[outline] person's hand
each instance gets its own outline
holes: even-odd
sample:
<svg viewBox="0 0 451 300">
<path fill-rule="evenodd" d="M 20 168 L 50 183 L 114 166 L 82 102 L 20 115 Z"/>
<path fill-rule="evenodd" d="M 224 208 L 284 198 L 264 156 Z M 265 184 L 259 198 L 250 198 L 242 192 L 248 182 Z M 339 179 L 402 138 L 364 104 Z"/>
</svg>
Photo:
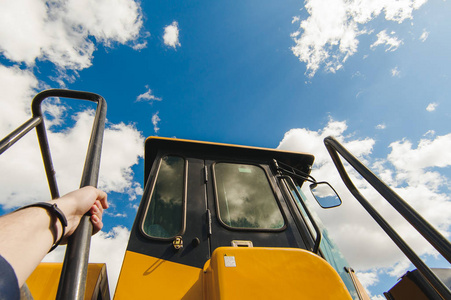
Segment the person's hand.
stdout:
<svg viewBox="0 0 451 300">
<path fill-rule="evenodd" d="M 69 193 L 56 200 L 50 201 L 57 204 L 59 208 L 63 211 L 67 219 L 68 223 L 63 241 L 63 244 L 70 235 L 74 232 L 78 225 L 82 216 L 89 211 L 91 214 L 91 221 L 93 225 L 93 234 L 97 233 L 103 226 L 102 218 L 103 210 L 108 208 L 107 198 L 107 194 L 100 190 L 90 186 L 88 186 Z"/>
</svg>

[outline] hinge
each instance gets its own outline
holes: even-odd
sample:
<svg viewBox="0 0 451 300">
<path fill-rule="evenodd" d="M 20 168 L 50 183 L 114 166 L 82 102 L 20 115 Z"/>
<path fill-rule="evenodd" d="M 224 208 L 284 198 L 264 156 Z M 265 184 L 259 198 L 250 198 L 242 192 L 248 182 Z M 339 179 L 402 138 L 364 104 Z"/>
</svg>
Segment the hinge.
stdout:
<svg viewBox="0 0 451 300">
<path fill-rule="evenodd" d="M 206 165 L 204 167 L 204 178 L 206 184 L 208 181 L 208 169 Z"/>
</svg>

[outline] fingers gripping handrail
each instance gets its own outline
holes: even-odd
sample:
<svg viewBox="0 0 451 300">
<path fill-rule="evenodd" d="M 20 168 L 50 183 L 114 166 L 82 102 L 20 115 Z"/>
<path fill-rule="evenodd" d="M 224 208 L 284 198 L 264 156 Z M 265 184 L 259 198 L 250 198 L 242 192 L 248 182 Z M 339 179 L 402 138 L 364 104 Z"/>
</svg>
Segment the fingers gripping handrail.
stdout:
<svg viewBox="0 0 451 300">
<path fill-rule="evenodd" d="M 370 184 L 431 244 L 444 258 L 451 262 L 451 243 L 445 238 L 398 195 L 375 175 L 336 140 L 332 137 L 326 137 L 324 142 L 329 153 L 343 181 L 349 190 L 353 195 L 409 259 L 431 284 L 444 299 L 451 299 L 451 292 L 430 269 L 402 239 L 388 223 L 371 205 L 363 196 L 355 186 L 346 171 L 338 154 L 342 157 Z"/>
</svg>

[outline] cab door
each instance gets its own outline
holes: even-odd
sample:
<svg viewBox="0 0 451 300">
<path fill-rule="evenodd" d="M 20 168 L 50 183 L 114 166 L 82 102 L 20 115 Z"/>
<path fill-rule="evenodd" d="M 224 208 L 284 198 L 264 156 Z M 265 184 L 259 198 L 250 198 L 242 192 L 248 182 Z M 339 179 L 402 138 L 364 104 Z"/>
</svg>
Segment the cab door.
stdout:
<svg viewBox="0 0 451 300">
<path fill-rule="evenodd" d="M 203 176 L 204 166 L 203 159 L 188 158 L 184 153 L 172 151 L 160 151 L 156 156 L 146 184 L 143 196 L 130 237 L 115 295 L 115 299 L 201 299 L 203 294 L 202 283 L 202 268 L 210 256 L 209 241 L 206 218 L 207 206 L 205 192 L 205 181 Z"/>
<path fill-rule="evenodd" d="M 208 209 L 211 216 L 210 249 L 212 253 L 217 247 L 224 246 L 284 247 L 305 248 L 304 242 L 296 228 L 292 217 L 276 181 L 268 165 L 255 163 L 245 163 L 239 162 L 206 160 L 205 164 L 209 174 L 207 187 L 208 201 Z"/>
<path fill-rule="evenodd" d="M 207 209 L 205 190 L 205 182 L 203 178 L 204 163 L 203 159 L 189 158 L 181 154 L 171 152 L 171 154 L 163 153 L 156 159 L 156 163 L 150 174 L 143 197 L 143 201 L 138 213 L 138 222 L 135 223 L 127 250 L 132 251 L 165 260 L 199 268 L 203 267 L 205 261 L 209 259 L 209 245 L 207 233 L 206 213 Z"/>
</svg>

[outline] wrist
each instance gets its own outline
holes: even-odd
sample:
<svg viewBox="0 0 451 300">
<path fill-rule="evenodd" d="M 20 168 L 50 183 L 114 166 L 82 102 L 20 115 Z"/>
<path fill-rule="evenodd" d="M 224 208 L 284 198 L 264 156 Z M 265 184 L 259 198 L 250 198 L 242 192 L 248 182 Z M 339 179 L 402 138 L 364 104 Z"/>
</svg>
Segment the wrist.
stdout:
<svg viewBox="0 0 451 300">
<path fill-rule="evenodd" d="M 50 225 L 51 223 L 50 229 L 52 232 L 54 238 L 53 245 L 49 252 L 55 249 L 61 242 L 64 236 L 68 223 L 64 213 L 58 206 L 56 202 L 38 202 L 26 206 L 19 209 L 20 210 L 31 208 L 41 208 L 46 210 L 51 220 Z"/>
</svg>

